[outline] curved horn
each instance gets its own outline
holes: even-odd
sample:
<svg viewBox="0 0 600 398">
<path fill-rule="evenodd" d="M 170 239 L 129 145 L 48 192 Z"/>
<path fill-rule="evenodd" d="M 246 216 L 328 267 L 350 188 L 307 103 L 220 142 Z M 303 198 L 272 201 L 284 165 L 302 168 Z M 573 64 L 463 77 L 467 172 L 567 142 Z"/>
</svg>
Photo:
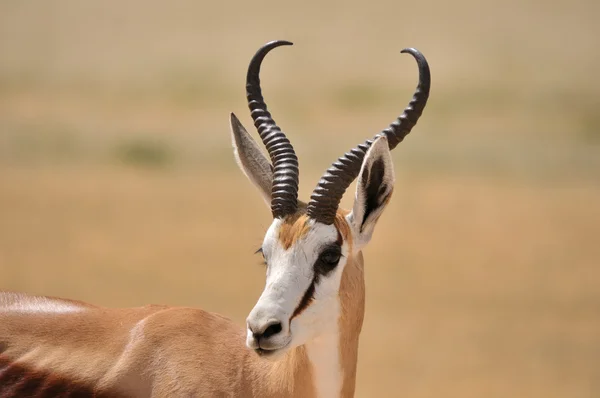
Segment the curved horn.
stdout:
<svg viewBox="0 0 600 398">
<path fill-rule="evenodd" d="M 248 105 L 250 109 L 252 118 L 262 141 L 266 147 L 273 165 L 274 172 L 271 196 L 271 209 L 274 218 L 282 218 L 297 211 L 297 204 L 299 181 L 299 168 L 297 156 L 290 142 L 272 118 L 263 99 L 259 76 L 261 64 L 268 52 L 277 47 L 284 45 L 293 45 L 287 41 L 272 41 L 260 48 L 251 60 L 248 68 L 246 85 Z"/>
<path fill-rule="evenodd" d="M 357 146 L 341 157 L 326 171 L 313 192 L 307 208 L 307 214 L 317 221 L 328 225 L 333 223 L 340 201 L 347 188 L 358 175 L 366 153 L 376 138 L 381 135 L 386 135 L 388 140 L 390 150 L 394 149 L 404 138 L 416 124 L 424 109 L 428 99 L 430 88 L 430 73 L 429 66 L 424 56 L 417 50 L 413 48 L 408 48 L 401 51 L 403 53 L 409 53 L 416 59 L 419 70 L 419 82 L 412 99 L 401 115 L 387 128 L 373 138 Z"/>
</svg>

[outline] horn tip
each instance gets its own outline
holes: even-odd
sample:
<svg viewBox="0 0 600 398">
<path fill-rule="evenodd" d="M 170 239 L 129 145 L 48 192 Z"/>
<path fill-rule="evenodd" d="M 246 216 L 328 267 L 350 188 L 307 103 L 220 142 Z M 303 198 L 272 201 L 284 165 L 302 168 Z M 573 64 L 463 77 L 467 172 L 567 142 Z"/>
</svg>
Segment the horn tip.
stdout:
<svg viewBox="0 0 600 398">
<path fill-rule="evenodd" d="M 414 57 L 418 64 L 421 70 L 425 70 L 424 69 L 428 70 L 429 68 L 427 61 L 424 55 L 418 50 L 416 48 L 410 47 L 411 48 L 406 48 L 402 50 L 401 49 L 401 53 L 406 53 L 410 54 Z"/>
<path fill-rule="evenodd" d="M 264 46 L 272 47 L 270 46 L 276 47 L 284 45 L 293 45 L 293 42 L 292 42 L 285 40 L 274 40 L 269 42 Z"/>
<path fill-rule="evenodd" d="M 408 53 L 414 56 L 418 56 L 420 55 L 422 56 L 421 52 L 415 48 L 411 47 L 407 48 L 405 48 L 401 50 L 401 53 Z"/>
<path fill-rule="evenodd" d="M 230 122 L 233 123 L 238 123 L 238 124 L 240 123 L 239 119 L 235 114 L 234 112 L 230 112 Z"/>
</svg>

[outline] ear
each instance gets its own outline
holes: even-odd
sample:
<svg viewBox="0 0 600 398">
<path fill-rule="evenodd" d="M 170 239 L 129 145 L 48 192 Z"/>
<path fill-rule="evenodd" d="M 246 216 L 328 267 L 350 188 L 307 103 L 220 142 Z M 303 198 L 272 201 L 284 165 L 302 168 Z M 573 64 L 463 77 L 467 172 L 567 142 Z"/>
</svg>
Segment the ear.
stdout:
<svg viewBox="0 0 600 398">
<path fill-rule="evenodd" d="M 231 112 L 230 120 L 232 136 L 232 140 L 236 162 L 242 171 L 248 178 L 259 190 L 266 203 L 271 206 L 271 195 L 273 176 L 273 169 L 269 160 L 265 157 L 257 143 L 250 135 L 235 115 Z"/>
<path fill-rule="evenodd" d="M 383 135 L 373 143 L 364 158 L 356 188 L 355 199 L 352 212 L 347 216 L 347 220 L 354 232 L 355 248 L 360 251 L 370 240 L 376 224 L 391 197 L 395 180 L 392 161 L 387 138 Z"/>
</svg>

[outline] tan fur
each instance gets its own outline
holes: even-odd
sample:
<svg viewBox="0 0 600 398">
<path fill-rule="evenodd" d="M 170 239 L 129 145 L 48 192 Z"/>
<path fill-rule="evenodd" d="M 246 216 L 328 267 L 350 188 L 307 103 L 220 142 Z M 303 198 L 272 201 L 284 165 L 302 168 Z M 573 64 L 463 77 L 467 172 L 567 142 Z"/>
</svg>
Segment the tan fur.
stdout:
<svg viewBox="0 0 600 398">
<path fill-rule="evenodd" d="M 359 338 L 363 323 L 365 307 L 365 287 L 362 251 L 355 255 L 351 254 L 347 260 L 340 286 L 339 295 L 341 307 L 341 313 L 338 322 L 340 333 L 339 339 L 340 363 L 343 374 L 341 397 L 353 397 L 355 389 Z M 353 245 L 351 229 L 346 220 L 347 210 L 338 210 L 334 224 L 343 238 L 349 244 L 349 253 L 353 253 Z"/>
<path fill-rule="evenodd" d="M 263 359 L 245 347 L 243 330 L 224 317 L 198 309 L 158 306 L 124 309 L 111 309 L 81 305 L 81 311 L 63 314 L 50 312 L 24 313 L 6 310 L 5 302 L 14 303 L 15 294 L 0 292 L 0 359 L 28 369 L 45 370 L 53 376 L 86 385 L 98 392 L 110 391 L 132 397 L 223 396 L 268 397 L 292 396 L 297 397 L 315 397 L 310 365 L 304 347 L 295 348 L 277 363 Z M 26 305 L 38 303 L 42 300 L 51 300 L 57 303 L 73 303 L 68 301 L 23 295 L 18 295 L 19 302 Z M 0 386 L 0 397 L 4 389 L 10 386 Z"/>
<path fill-rule="evenodd" d="M 262 358 L 245 347 L 245 331 L 226 318 L 199 309 L 159 306 L 124 309 L 108 309 L 74 301 L 0 292 L 0 363 L 18 364 L 21 368 L 46 372 L 52 376 L 88 386 L 97 393 L 120 394 L 131 397 L 222 396 L 265 397 L 316 397 L 312 365 L 303 346 L 290 350 L 281 361 L 273 362 Z M 358 343 L 364 315 L 364 282 L 362 253 L 355 255 L 350 254 L 342 277 L 340 291 L 341 314 L 338 322 L 340 330 L 340 367 L 343 374 L 341 397 L 353 397 L 355 386 Z M 280 233 L 281 244 L 291 245 L 308 232 L 308 218 L 303 214 L 298 214 L 285 222 Z M 343 240 L 347 242 L 352 253 L 352 232 L 345 218 L 346 212 L 339 211 L 334 224 Z M 51 308 L 61 308 L 62 305 L 75 308 L 75 312 L 53 312 Z M 45 309 L 39 312 L 18 310 L 37 307 Z"/>
<path fill-rule="evenodd" d="M 278 238 L 280 243 L 285 250 L 287 250 L 294 244 L 307 234 L 310 230 L 310 218 L 305 214 L 299 212 L 291 216 L 288 216 L 280 226 Z M 336 217 L 333 224 L 340 233 L 344 241 L 351 241 L 351 232 L 350 227 L 344 218 L 348 213 L 348 211 L 342 209 L 337 212 Z"/>
<path fill-rule="evenodd" d="M 337 210 L 336 217 L 334 220 L 334 225 L 340 234 L 344 241 L 348 243 L 349 247 L 349 251 L 352 252 L 353 246 L 352 236 L 351 229 L 347 221 L 346 222 L 346 217 L 349 213 L 349 211 L 343 209 Z"/>
<path fill-rule="evenodd" d="M 279 229 L 279 241 L 284 249 L 287 250 L 296 242 L 306 235 L 310 229 L 309 219 L 306 214 L 298 214 L 287 217 L 281 225 Z"/>
</svg>

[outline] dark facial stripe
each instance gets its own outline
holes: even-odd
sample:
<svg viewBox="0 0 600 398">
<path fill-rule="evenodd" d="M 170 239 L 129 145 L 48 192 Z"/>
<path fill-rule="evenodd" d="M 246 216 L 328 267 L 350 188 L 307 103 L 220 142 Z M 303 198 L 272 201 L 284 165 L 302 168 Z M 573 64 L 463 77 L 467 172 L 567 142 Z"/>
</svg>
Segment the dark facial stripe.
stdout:
<svg viewBox="0 0 600 398">
<path fill-rule="evenodd" d="M 92 397 L 96 398 L 113 397 L 119 396 L 112 393 L 103 392 L 99 392 L 91 386 L 87 386 L 80 382 L 56 375 L 49 372 L 32 369 L 20 364 L 15 363 L 4 356 L 0 354 L 0 398 L 20 397 L 41 398 L 68 397 L 75 398 L 85 398 Z"/>
<path fill-rule="evenodd" d="M 315 290 L 315 286 L 318 281 L 318 275 L 316 273 L 314 277 L 302 298 L 298 306 L 294 311 L 290 319 L 290 323 L 295 317 L 299 315 L 312 303 Z"/>
<path fill-rule="evenodd" d="M 301 314 L 312 302 L 314 299 L 314 295 L 317 282 L 318 283 L 320 275 L 325 275 L 329 272 L 322 271 L 322 267 L 318 267 L 316 263 L 313 267 L 315 274 L 311 283 L 304 294 L 299 304 L 293 313 L 290 319 L 290 324 L 293 319 L 297 316 Z M 336 226 L 337 233 L 337 237 L 336 244 L 341 247 L 343 243 L 343 238 L 342 234 Z M 317 263 L 319 260 L 317 258 Z"/>
</svg>

